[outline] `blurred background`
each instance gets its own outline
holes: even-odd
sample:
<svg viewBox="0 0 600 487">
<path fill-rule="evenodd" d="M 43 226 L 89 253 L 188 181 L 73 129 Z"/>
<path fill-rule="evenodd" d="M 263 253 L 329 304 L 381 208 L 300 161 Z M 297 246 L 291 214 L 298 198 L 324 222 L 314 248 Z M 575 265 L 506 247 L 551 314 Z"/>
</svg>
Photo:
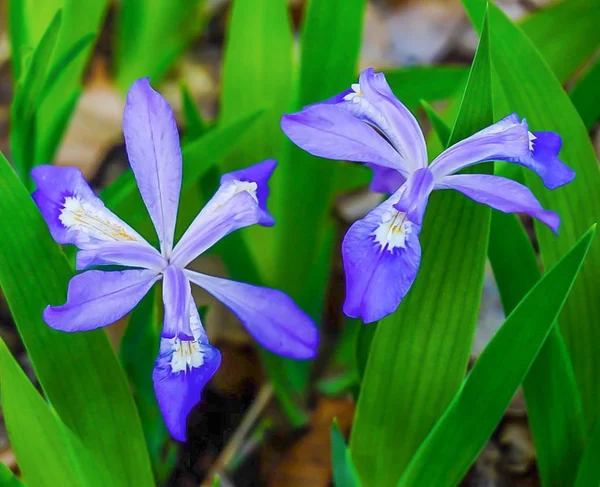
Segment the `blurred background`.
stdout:
<svg viewBox="0 0 600 487">
<path fill-rule="evenodd" d="M 353 417 L 356 371 L 348 366 L 347 356 L 353 348 L 359 324 L 343 320 L 339 310 L 344 291 L 340 255 L 334 255 L 335 265 L 329 280 L 323 323 L 323 350 L 311 373 L 310 397 L 305 405 L 306 423 L 298 429 L 289 426 L 275 399 L 271 383 L 262 371 L 256 346 L 236 320 L 204 294 L 198 293 L 197 300 L 207 305 L 206 327 L 212 342 L 223 352 L 223 364 L 206 390 L 205 399 L 190 416 L 189 443 L 179 446 L 164 437 L 157 451 L 161 466 L 157 476 L 165 485 L 180 486 L 199 485 L 216 471 L 222 474 L 222 486 L 318 487 L 331 485 L 329 433 L 332 418 L 337 417 L 342 432 L 347 435 Z M 127 167 L 121 129 L 124 95 L 129 84 L 138 77 L 151 76 L 153 85 L 170 101 L 178 116 L 182 138 L 194 136 L 185 114 L 185 103 L 195 103 L 208 126 L 219 116 L 223 57 L 231 6 L 228 0 L 177 0 L 174 16 L 155 26 L 153 32 L 142 32 L 138 25 L 151 25 L 152 12 L 165 1 L 147 1 L 145 8 L 136 0 L 111 1 L 101 23 L 98 40 L 83 71 L 83 90 L 52 163 L 79 167 L 99 192 L 116 179 Z M 459 0 L 370 0 L 365 11 L 359 67 L 391 70 L 414 65 L 445 65 L 455 67 L 456 91 L 461 89 L 478 40 Z M 535 457 L 522 395 L 518 393 L 501 423 L 463 484 L 471 486 L 537 485 Z M 13 89 L 13 69 L 8 30 L 8 0 L 0 0 L 0 150 L 10 159 L 9 118 Z M 480 352 L 504 318 L 492 275 L 488 270 L 473 356 Z M 363 187 L 337 198 L 334 211 L 338 225 L 337 238 L 341 238 L 348 224 L 372 207 L 377 199 Z M 35 377 L 5 302 L 0 300 L 0 334 L 34 382 Z M 496 3 L 513 19 L 522 19 L 549 3 L 545 0 L 503 0 Z M 0 418 L 0 460 L 14 470 L 17 465 Z M 224 267 L 216 255 L 200 258 L 194 265 L 203 272 L 225 275 Z M 296 36 L 303 20 L 304 0 L 290 0 L 289 10 Z M 114 346 L 118 350 L 127 319 L 106 329 Z M 173 45 L 166 56 L 150 42 L 156 38 Z M 600 141 L 597 128 L 592 134 L 598 149 Z M 432 100 L 442 109 L 444 100 Z"/>
</svg>

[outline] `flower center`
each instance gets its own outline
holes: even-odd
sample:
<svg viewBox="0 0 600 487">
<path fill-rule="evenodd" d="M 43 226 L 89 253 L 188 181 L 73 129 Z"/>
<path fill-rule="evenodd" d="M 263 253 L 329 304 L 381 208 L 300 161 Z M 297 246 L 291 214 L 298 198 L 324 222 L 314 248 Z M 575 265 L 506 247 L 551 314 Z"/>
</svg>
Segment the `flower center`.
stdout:
<svg viewBox="0 0 600 487">
<path fill-rule="evenodd" d="M 408 221 L 405 214 L 395 210 L 384 212 L 381 223 L 372 234 L 377 242 L 381 245 L 382 250 L 387 250 L 393 253 L 393 249 L 398 247 L 402 248 L 406 248 L 406 240 L 412 229 L 412 223 Z"/>
<path fill-rule="evenodd" d="M 127 228 L 102 207 L 95 207 L 75 196 L 70 196 L 65 198 L 59 219 L 66 228 L 73 228 L 99 240 L 120 241 L 138 241 L 139 239 Z"/>
<path fill-rule="evenodd" d="M 171 360 L 171 364 L 172 372 L 175 373 L 183 371 L 185 372 L 189 369 L 196 368 L 202 366 L 204 362 L 204 356 L 196 340 L 182 340 L 174 337 L 172 345 L 173 354 Z"/>
</svg>

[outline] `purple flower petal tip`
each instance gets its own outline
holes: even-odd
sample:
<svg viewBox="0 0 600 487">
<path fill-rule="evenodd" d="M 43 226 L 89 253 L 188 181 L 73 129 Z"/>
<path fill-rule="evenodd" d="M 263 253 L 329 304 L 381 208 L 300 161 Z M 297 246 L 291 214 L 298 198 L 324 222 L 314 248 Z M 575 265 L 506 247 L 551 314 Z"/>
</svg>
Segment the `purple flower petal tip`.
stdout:
<svg viewBox="0 0 600 487">
<path fill-rule="evenodd" d="M 575 171 L 561 161 L 558 156 L 562 146 L 562 139 L 557 133 L 551 132 L 534 132 L 532 143 L 533 148 L 532 157 L 537 163 L 537 171 L 543 181 L 545 186 L 550 189 L 555 189 L 572 181 L 575 176 Z"/>
<path fill-rule="evenodd" d="M 270 190 L 268 184 L 269 180 L 273 173 L 278 163 L 275 159 L 268 159 L 246 168 L 225 174 L 221 178 L 221 184 L 233 181 L 236 181 L 256 184 L 256 197 L 260 208 L 258 223 L 264 226 L 272 226 L 276 223 L 274 219 L 267 208 L 267 201 Z"/>
</svg>

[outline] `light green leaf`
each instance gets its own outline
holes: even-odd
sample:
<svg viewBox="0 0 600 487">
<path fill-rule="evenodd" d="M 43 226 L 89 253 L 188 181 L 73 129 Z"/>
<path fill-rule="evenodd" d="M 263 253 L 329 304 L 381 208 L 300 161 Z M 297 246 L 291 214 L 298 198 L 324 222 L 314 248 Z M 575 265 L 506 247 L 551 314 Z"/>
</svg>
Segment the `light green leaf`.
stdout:
<svg viewBox="0 0 600 487">
<path fill-rule="evenodd" d="M 594 225 L 557 264 L 552 267 L 516 307 L 482 353 L 457 394 L 415 455 L 398 483 L 398 487 L 424 486 L 451 487 L 458 485 L 494 430 L 541 347 L 566 300 L 586 256 L 595 233 Z"/>
<path fill-rule="evenodd" d="M 418 276 L 412 288 L 395 313 L 379 321 L 370 352 L 359 398 L 351 440 L 351 451 L 362 480 L 366 485 L 381 487 L 395 486 L 407 464 L 438 418 L 459 388 L 465 373 L 476 323 L 483 281 L 489 222 L 489 209 L 451 191 L 438 191 L 431 195 L 421 235 L 422 260 Z M 450 142 L 455 142 L 492 123 L 491 90 L 491 76 L 488 35 L 482 35 Z M 478 166 L 478 172 L 486 172 L 486 166 Z"/>
<path fill-rule="evenodd" d="M 148 77 L 157 82 L 182 52 L 203 29 L 207 23 L 208 17 L 205 6 L 206 0 L 181 0 L 175 3 L 170 0 L 126 0 L 119 3 L 117 26 L 117 85 L 125 92 L 137 78 Z"/>
<path fill-rule="evenodd" d="M 0 484 L 4 487 L 24 487 L 24 485 L 21 481 L 4 463 L 0 462 Z"/>
<path fill-rule="evenodd" d="M 536 176 L 529 171 L 525 171 L 526 181 L 544 207 L 557 211 L 562 222 L 558 238 L 546 227 L 536 222 L 535 227 L 544 266 L 549 267 L 572 246 L 578 237 L 592 224 L 600 219 L 600 174 L 597 160 L 586 129 L 570 100 L 542 57 L 522 31 L 517 27 L 495 6 L 490 6 L 490 29 L 493 37 L 492 52 L 494 75 L 498 78 L 509 108 L 526 118 L 532 130 L 555 131 L 562 137 L 564 144 L 560 155 L 562 160 L 576 171 L 577 176 L 572 183 L 553 191 L 546 190 Z M 594 298 L 600 294 L 600 241 L 596 240 L 592 245 L 589 255 L 559 320 L 573 365 L 582 400 L 587 425 L 590 429 L 600 417 L 600 358 L 594 346 L 600 339 L 600 300 Z M 479 19 L 482 0 L 462 0 L 475 24 Z"/>
<path fill-rule="evenodd" d="M 332 422 L 331 437 L 332 459 L 334 487 L 361 487 L 361 483 L 353 463 L 350 451 L 346 445 L 343 437 L 338 427 L 336 419 Z"/>
<path fill-rule="evenodd" d="M 600 484 L 600 469 L 598 465 L 598 459 L 600 456 L 600 423 L 597 424 L 589 438 L 588 442 L 581 461 L 579 465 L 577 476 L 574 485 L 576 487 L 598 487 Z"/>
<path fill-rule="evenodd" d="M 73 275 L 65 256 L 49 234 L 46 225 L 29 195 L 4 157 L 0 155 L 0 213 L 5 216 L 0 229 L 0 284 L 37 376 L 48 399 L 64 422 L 89 450 L 99 464 L 110 467 L 113 475 L 119 484 L 141 486 L 154 485 L 142 430 L 127 381 L 103 330 L 80 333 L 63 333 L 51 329 L 42 321 L 42 311 L 49 304 L 57 304 L 65 301 L 67 282 Z"/>
</svg>

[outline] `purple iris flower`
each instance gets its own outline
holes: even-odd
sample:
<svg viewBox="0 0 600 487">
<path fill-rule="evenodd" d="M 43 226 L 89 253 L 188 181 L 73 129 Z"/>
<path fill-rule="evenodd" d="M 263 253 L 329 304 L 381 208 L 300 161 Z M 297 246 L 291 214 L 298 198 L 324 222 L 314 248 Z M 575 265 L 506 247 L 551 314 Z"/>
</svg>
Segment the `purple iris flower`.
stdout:
<svg viewBox="0 0 600 487">
<path fill-rule="evenodd" d="M 329 100 L 305 107 L 302 111 L 282 116 L 281 128 L 295 144 L 313 155 L 330 159 L 360 162 L 373 169 L 372 191 L 391 194 L 389 198 L 352 225 L 344 239 L 342 249 L 346 279 L 346 293 L 344 311 L 349 317 L 361 318 L 367 323 L 378 320 L 393 312 L 412 286 L 419 268 L 421 256 L 419 236 L 429 196 L 434 189 L 454 189 L 474 200 L 506 213 L 521 212 L 538 219 L 557 232 L 560 221 L 556 213 L 545 210 L 527 187 L 508 179 L 492 175 L 456 174 L 464 168 L 486 161 L 504 161 L 521 165 L 536 172 L 548 188 L 553 189 L 570 182 L 576 174 L 558 159 L 562 139 L 553 132 L 530 132 L 526 122 L 513 114 L 448 148 L 429 165 L 424 136 L 414 116 L 393 94 L 382 73 L 376 73 L 370 68 L 361 73 L 359 83 Z"/>
<path fill-rule="evenodd" d="M 279 291 L 215 277 L 186 269 L 189 263 L 233 230 L 255 224 L 273 226 L 274 220 L 265 206 L 269 191 L 267 183 L 276 165 L 275 160 L 268 160 L 242 170 L 223 175 L 220 187 L 175 246 L 173 240 L 182 180 L 182 159 L 176 122 L 170 106 L 150 85 L 148 79 L 140 79 L 133 84 L 128 94 L 124 114 L 123 129 L 130 163 L 144 201 L 158 234 L 161 252 L 157 251 L 126 223 L 112 213 L 94 193 L 78 169 L 69 167 L 39 166 L 31 174 L 38 187 L 33 196 L 55 240 L 61 244 L 72 244 L 78 247 L 76 266 L 79 271 L 91 266 L 116 265 L 134 268 L 118 271 L 87 270 L 70 280 L 66 305 L 46 307 L 43 315 L 46 323 L 55 329 L 70 332 L 93 330 L 113 323 L 131 311 L 158 280 L 163 279 L 164 320 L 158 356 L 153 374 L 156 395 L 166 424 L 172 436 L 179 441 L 185 440 L 187 414 L 201 398 L 201 391 L 219 367 L 222 355 L 209 342 L 192 296 L 190 282 L 202 287 L 230 309 L 260 344 L 275 353 L 294 359 L 314 358 L 318 343 L 318 332 L 312 320 L 286 295 Z"/>
</svg>

